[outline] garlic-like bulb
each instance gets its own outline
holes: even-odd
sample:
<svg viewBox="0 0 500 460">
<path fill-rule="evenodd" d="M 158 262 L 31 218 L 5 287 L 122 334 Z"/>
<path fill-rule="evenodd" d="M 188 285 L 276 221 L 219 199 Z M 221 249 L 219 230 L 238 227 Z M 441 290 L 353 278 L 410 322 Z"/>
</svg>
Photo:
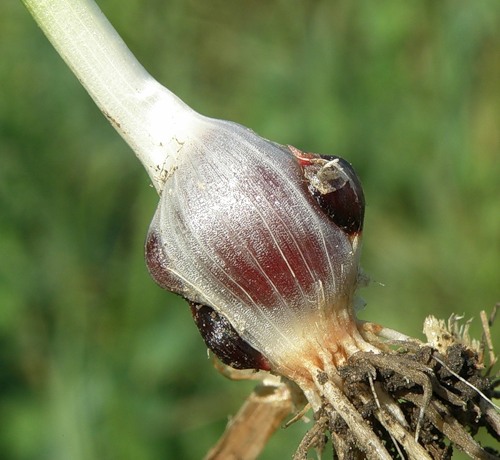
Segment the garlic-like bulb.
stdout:
<svg viewBox="0 0 500 460">
<path fill-rule="evenodd" d="M 161 286 L 186 298 L 191 304 L 194 317 L 208 345 L 223 361 L 236 367 L 252 367 L 269 369 L 296 380 L 307 379 L 307 364 L 329 363 L 336 366 L 357 350 L 369 348 L 358 333 L 353 306 L 353 299 L 358 279 L 360 243 L 364 210 L 363 192 L 356 174 L 344 159 L 304 153 L 292 147 L 279 145 L 261 138 L 251 131 L 234 123 L 202 118 L 198 135 L 180 148 L 178 163 L 167 177 L 157 210 L 150 227 L 146 245 L 147 264 L 153 277 Z M 221 356 L 224 345 L 217 347 L 218 340 L 223 341 L 229 336 L 236 337 L 249 347 L 238 347 L 227 356 Z"/>
</svg>

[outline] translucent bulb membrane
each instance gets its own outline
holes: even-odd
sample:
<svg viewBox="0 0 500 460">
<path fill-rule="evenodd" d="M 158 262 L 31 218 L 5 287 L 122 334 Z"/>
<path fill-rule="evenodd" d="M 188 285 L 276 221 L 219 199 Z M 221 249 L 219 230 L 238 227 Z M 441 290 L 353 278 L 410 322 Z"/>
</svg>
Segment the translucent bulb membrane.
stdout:
<svg viewBox="0 0 500 460">
<path fill-rule="evenodd" d="M 362 340 L 357 331 L 352 306 L 358 273 L 359 253 L 358 237 L 352 238 L 332 222 L 309 192 L 300 164 L 290 149 L 261 138 L 250 130 L 231 122 L 200 118 L 195 135 L 182 145 L 177 163 L 166 181 L 159 205 L 150 228 L 149 240 L 157 242 L 148 258 L 151 272 L 160 285 L 180 294 L 191 301 L 210 306 L 226 317 L 242 338 L 262 354 L 277 368 L 289 375 L 301 371 L 305 359 L 321 366 L 320 351 L 330 344 L 333 355 L 347 356 L 357 349 Z M 339 356 L 330 358 L 333 363 L 338 362 Z"/>
</svg>

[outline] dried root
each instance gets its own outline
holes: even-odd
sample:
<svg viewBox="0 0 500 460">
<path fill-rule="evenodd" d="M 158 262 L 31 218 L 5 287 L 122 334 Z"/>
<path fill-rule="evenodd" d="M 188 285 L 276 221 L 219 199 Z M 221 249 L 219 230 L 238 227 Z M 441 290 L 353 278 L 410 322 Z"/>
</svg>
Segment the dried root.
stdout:
<svg viewBox="0 0 500 460">
<path fill-rule="evenodd" d="M 293 460 L 306 460 L 308 449 L 317 448 L 325 433 L 329 431 L 337 459 L 451 459 L 453 447 L 465 452 L 470 458 L 485 460 L 499 459 L 499 452 L 491 447 L 483 447 L 473 438 L 480 428 L 484 427 L 495 441 L 500 441 L 500 410 L 491 400 L 496 397 L 500 380 L 488 377 L 496 360 L 489 331 L 494 313 L 487 322 L 483 319 L 484 334 L 482 342 L 472 342 L 468 335 L 468 323 L 459 327 L 459 317 L 452 317 L 448 324 L 432 319 L 426 320 L 426 332 L 431 346 L 414 341 L 397 339 L 398 349 L 375 354 L 364 352 L 355 353 L 334 377 L 318 369 L 315 382 L 323 402 L 320 409 L 316 411 L 316 423 L 303 439 Z M 484 363 L 485 355 L 489 357 L 489 366 Z M 388 334 L 394 339 L 394 330 Z M 342 389 L 337 383 L 340 377 Z"/>
<path fill-rule="evenodd" d="M 384 352 L 379 353 L 357 352 L 341 368 L 311 369 L 313 390 L 319 403 L 314 409 L 315 422 L 299 444 L 293 460 L 307 460 L 315 450 L 315 458 L 321 458 L 325 443 L 330 439 L 334 448 L 334 458 L 339 460 L 384 459 L 444 460 L 450 459 L 455 448 L 465 452 L 470 458 L 484 460 L 500 459 L 499 452 L 491 447 L 482 447 L 474 438 L 480 428 L 484 428 L 497 444 L 500 439 L 500 410 L 491 400 L 499 397 L 500 378 L 491 377 L 493 365 L 497 362 L 489 329 L 495 316 L 496 308 L 491 316 L 481 315 L 484 332 L 481 342 L 470 340 L 467 323 L 461 325 L 459 317 L 453 316 L 447 323 L 431 318 L 426 319 L 425 327 L 428 343 L 424 344 L 397 332 L 369 323 L 361 324 L 365 339 Z M 267 376 L 249 397 L 238 414 L 231 420 L 223 436 L 205 459 L 233 458 L 252 460 L 259 456 L 273 430 L 281 426 L 287 426 L 303 416 L 308 407 L 302 392 L 293 382 L 267 374 L 232 370 L 230 378 L 260 379 Z M 292 413 L 297 414 L 286 423 Z"/>
</svg>

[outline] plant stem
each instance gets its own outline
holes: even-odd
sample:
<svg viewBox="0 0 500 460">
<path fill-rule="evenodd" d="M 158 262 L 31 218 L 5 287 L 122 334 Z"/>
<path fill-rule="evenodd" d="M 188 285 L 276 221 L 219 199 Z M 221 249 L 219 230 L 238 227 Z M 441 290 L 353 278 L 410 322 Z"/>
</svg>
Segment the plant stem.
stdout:
<svg viewBox="0 0 500 460">
<path fill-rule="evenodd" d="M 22 0 L 34 18 L 58 52 L 75 74 L 103 113 L 134 151 L 148 173 L 157 191 L 161 192 L 167 172 L 172 168 L 180 148 L 187 138 L 191 137 L 195 122 L 199 115 L 191 109 L 172 93 L 153 79 L 132 54 L 118 34 L 95 3 L 91 0 Z"/>
</svg>

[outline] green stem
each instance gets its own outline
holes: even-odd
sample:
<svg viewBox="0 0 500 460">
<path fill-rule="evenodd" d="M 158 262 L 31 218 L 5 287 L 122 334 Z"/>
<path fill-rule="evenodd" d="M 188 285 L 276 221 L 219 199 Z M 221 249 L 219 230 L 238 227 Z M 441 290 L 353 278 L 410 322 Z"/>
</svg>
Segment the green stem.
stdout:
<svg viewBox="0 0 500 460">
<path fill-rule="evenodd" d="M 53 45 L 115 128 L 132 148 L 150 176 L 157 191 L 161 192 L 167 172 L 171 169 L 181 145 L 190 137 L 198 115 L 178 98 L 152 78 L 133 55 L 95 3 L 91 0 L 22 0 L 25 5 Z"/>
</svg>

